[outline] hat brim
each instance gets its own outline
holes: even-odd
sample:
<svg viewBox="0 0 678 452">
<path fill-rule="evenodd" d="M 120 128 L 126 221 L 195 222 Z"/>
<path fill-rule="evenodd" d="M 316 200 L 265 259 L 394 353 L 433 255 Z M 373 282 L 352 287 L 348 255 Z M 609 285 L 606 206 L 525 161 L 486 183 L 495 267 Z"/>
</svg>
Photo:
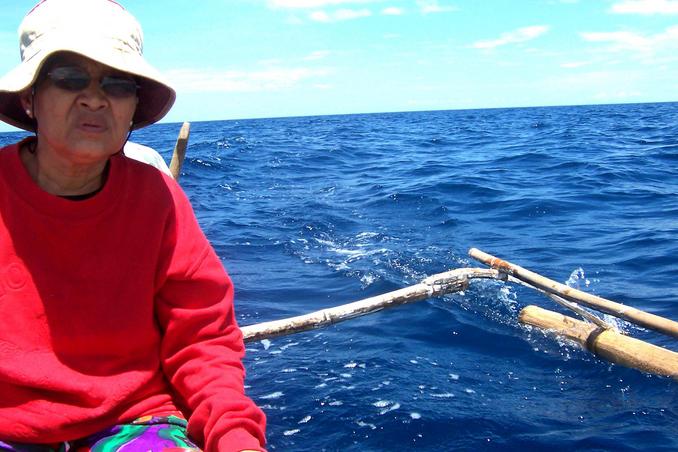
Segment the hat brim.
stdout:
<svg viewBox="0 0 678 452">
<path fill-rule="evenodd" d="M 20 101 L 20 95 L 34 84 L 43 65 L 50 56 L 60 52 L 72 52 L 118 70 L 137 76 L 140 87 L 138 93 L 139 101 L 133 119 L 133 129 L 138 129 L 156 122 L 165 116 L 172 106 L 176 98 L 176 93 L 155 68 L 150 65 L 141 55 L 124 51 L 118 47 L 111 53 L 111 43 L 81 40 L 76 41 L 70 40 L 54 40 L 45 48 L 20 64 L 0 79 L 0 119 L 23 130 L 34 131 L 36 123 L 25 113 Z"/>
</svg>

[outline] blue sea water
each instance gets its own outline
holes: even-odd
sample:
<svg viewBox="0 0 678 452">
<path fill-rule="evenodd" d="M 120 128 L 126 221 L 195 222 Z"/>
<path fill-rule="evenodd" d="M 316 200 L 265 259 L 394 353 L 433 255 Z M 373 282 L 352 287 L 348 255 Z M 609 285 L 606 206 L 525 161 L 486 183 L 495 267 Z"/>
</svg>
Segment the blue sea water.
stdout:
<svg viewBox="0 0 678 452">
<path fill-rule="evenodd" d="M 644 310 L 678 320 L 678 103 L 420 112 L 203 122 L 193 123 L 187 157 L 180 182 L 192 200 L 198 219 L 236 284 L 236 310 L 241 325 L 288 317 L 365 298 L 416 283 L 428 275 L 459 267 L 484 266 L 467 257 L 468 248 L 476 247 L 551 278 Z M 474 281 L 468 291 L 385 311 L 309 332 L 247 345 L 247 393 L 267 412 L 269 450 L 384 451 L 409 450 L 678 450 L 678 382 L 610 364 L 569 343 L 519 325 L 516 315 L 528 303 L 560 311 L 551 301 L 530 290 L 503 282 Z M 169 159 L 180 124 L 158 124 L 134 133 L 132 139 L 158 149 Z M 677 351 L 676 340 L 618 321 L 628 334 Z M 1 134 L 2 143 L 14 141 L 20 134 Z"/>
</svg>

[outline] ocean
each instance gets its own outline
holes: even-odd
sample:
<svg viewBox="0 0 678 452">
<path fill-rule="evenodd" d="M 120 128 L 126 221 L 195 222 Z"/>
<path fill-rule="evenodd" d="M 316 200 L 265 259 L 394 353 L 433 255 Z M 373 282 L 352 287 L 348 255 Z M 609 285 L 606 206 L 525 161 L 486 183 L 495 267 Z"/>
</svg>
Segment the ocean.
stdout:
<svg viewBox="0 0 678 452">
<path fill-rule="evenodd" d="M 678 103 L 415 112 L 199 122 L 192 123 L 190 142 L 180 182 L 191 199 L 200 223 L 235 283 L 237 318 L 244 325 L 288 317 L 365 298 L 414 284 L 431 274 L 461 267 L 485 267 L 466 256 L 473 246 L 558 281 L 678 321 Z M 269 451 L 534 450 L 678 450 L 678 382 L 607 363 L 571 343 L 518 324 L 519 309 L 530 304 L 566 312 L 537 292 L 510 283 L 475 280 L 467 291 L 383 311 L 323 329 L 247 344 L 247 393 L 267 412 Z M 157 124 L 133 133 L 132 140 L 157 148 L 168 161 L 181 124 Z M 623 332 L 678 352 L 676 340 L 617 320 Z M 0 144 L 14 142 L 22 133 L 0 133 Z"/>
</svg>

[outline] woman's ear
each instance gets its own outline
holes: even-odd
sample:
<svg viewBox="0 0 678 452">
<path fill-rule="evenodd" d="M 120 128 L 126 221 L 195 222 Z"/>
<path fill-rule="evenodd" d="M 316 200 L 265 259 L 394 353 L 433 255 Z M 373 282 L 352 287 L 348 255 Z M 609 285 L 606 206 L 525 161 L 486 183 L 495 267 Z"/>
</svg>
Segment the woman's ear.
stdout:
<svg viewBox="0 0 678 452">
<path fill-rule="evenodd" d="M 34 119 L 33 103 L 33 99 L 32 90 L 26 90 L 20 94 L 20 99 L 21 105 L 23 109 L 29 118 Z"/>
</svg>

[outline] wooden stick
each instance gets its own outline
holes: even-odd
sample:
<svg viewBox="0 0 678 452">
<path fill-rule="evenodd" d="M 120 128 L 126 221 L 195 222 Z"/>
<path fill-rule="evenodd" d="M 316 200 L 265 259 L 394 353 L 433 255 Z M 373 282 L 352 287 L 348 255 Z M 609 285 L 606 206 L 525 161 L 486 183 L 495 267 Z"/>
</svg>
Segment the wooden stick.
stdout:
<svg viewBox="0 0 678 452">
<path fill-rule="evenodd" d="M 546 310 L 536 306 L 526 306 L 519 315 L 519 322 L 554 332 L 575 341 L 596 355 L 611 362 L 627 367 L 638 369 L 645 372 L 670 377 L 678 381 L 678 353 L 620 334 L 613 330 L 599 328 L 592 324 L 585 322 L 551 311 Z"/>
<path fill-rule="evenodd" d="M 170 171 L 176 181 L 180 176 L 180 172 L 184 161 L 187 144 L 190 134 L 190 122 L 184 122 L 180 130 L 173 153 L 170 165 Z"/>
<path fill-rule="evenodd" d="M 567 286 L 544 277 L 535 273 L 474 248 L 468 250 L 471 257 L 501 272 L 516 278 L 542 290 L 559 296 L 565 299 L 579 303 L 599 311 L 612 315 L 673 337 L 678 339 L 678 322 L 652 314 L 599 297 Z"/>
<path fill-rule="evenodd" d="M 521 285 L 537 291 L 543 294 L 562 306 L 574 312 L 584 319 L 604 329 L 616 329 L 615 326 L 604 321 L 592 313 L 587 311 L 578 304 L 574 302 L 566 300 L 561 297 L 534 286 L 526 282 L 509 275 L 506 275 L 507 281 Z"/>
<path fill-rule="evenodd" d="M 418 284 L 384 294 L 351 303 L 317 311 L 307 314 L 289 318 L 241 327 L 245 343 L 264 339 L 287 335 L 327 326 L 388 308 L 454 292 L 465 290 L 468 285 L 468 280 L 475 278 L 500 279 L 504 276 L 496 270 L 475 268 L 461 268 L 428 277 Z"/>
<path fill-rule="evenodd" d="M 606 329 L 617 329 L 615 326 L 608 323 L 579 306 L 579 304 L 566 300 L 561 297 L 557 295 L 546 292 L 540 290 L 540 292 L 544 294 L 551 299 L 562 306 L 566 308 L 571 310 L 579 315 L 584 319 L 592 323 L 601 328 Z"/>
</svg>

